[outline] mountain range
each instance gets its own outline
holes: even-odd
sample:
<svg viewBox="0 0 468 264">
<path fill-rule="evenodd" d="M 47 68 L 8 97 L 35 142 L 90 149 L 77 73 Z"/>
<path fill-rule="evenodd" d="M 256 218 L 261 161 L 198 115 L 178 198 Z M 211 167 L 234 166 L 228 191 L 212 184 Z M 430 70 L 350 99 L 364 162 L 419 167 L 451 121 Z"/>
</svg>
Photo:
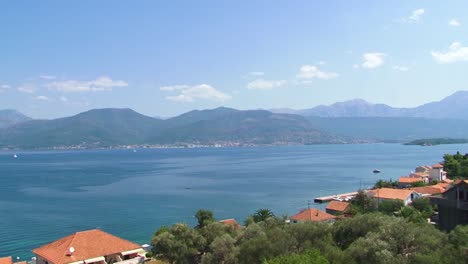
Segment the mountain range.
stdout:
<svg viewBox="0 0 468 264">
<path fill-rule="evenodd" d="M 381 104 L 372 104 L 359 99 L 326 106 L 320 106 L 304 110 L 282 110 L 289 113 L 280 113 L 263 110 L 249 110 L 243 111 L 224 107 L 208 110 L 194 110 L 173 118 L 163 119 L 146 116 L 129 109 L 95 109 L 69 117 L 47 120 L 34 120 L 14 110 L 0 110 L 0 149 L 30 149 L 64 147 L 75 147 L 86 148 L 137 145 L 162 145 L 166 146 L 211 145 L 237 146 L 242 145 L 273 145 L 370 142 L 380 141 L 389 142 L 405 142 L 416 139 L 427 138 L 468 138 L 468 92 L 458 92 L 440 101 L 427 104 L 414 108 L 395 108 Z"/>
<path fill-rule="evenodd" d="M 328 117 L 414 117 L 437 118 L 463 119 L 468 121 L 468 91 L 459 91 L 439 101 L 425 104 L 412 108 L 398 108 L 389 106 L 385 104 L 373 104 L 361 99 L 356 99 L 343 102 L 338 102 L 331 105 L 321 105 L 308 109 L 299 110 L 287 109 L 272 109 L 272 112 L 281 113 L 297 114 L 305 116 Z"/>
<path fill-rule="evenodd" d="M 157 145 L 174 145 L 183 146 L 192 144 L 209 145 L 265 145 L 331 143 L 337 143 L 338 139 L 318 130 L 304 117 L 298 115 L 282 114 L 277 114 L 262 110 L 244 111 L 221 107 L 216 109 L 199 111 L 195 110 L 173 118 L 163 120 L 142 115 L 130 109 L 94 109 L 74 116 L 50 120 L 32 120 L 14 124 L 0 130 L 0 147 L 9 149 L 20 148 L 44 148 L 74 146 L 87 147 L 103 147 L 150 144 Z"/>
</svg>

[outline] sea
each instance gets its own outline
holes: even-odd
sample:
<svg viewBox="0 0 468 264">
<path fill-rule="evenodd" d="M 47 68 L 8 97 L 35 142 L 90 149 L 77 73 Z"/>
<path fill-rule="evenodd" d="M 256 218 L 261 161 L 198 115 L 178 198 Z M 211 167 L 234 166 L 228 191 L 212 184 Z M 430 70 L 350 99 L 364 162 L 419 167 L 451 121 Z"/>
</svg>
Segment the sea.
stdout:
<svg viewBox="0 0 468 264">
<path fill-rule="evenodd" d="M 442 161 L 444 153 L 468 152 L 468 144 L 431 146 L 427 147 L 396 144 L 356 144 L 352 145 L 324 145 L 226 148 L 144 149 L 49 151 L 0 151 L 0 256 L 12 256 L 16 260 L 29 260 L 33 255 L 31 250 L 78 231 L 97 228 L 141 244 L 150 243 L 153 235 L 158 228 L 180 222 L 195 226 L 196 220 L 194 214 L 200 208 L 212 210 L 217 220 L 234 218 L 241 223 L 259 208 L 271 209 L 276 215 L 292 215 L 307 207 L 309 203 L 314 207 L 323 209 L 326 205 L 312 203 L 315 197 L 354 191 L 372 186 L 378 179 L 397 180 L 400 176 L 407 175 L 419 165 L 430 165 Z M 380 174 L 373 174 L 374 169 L 382 170 Z"/>
</svg>

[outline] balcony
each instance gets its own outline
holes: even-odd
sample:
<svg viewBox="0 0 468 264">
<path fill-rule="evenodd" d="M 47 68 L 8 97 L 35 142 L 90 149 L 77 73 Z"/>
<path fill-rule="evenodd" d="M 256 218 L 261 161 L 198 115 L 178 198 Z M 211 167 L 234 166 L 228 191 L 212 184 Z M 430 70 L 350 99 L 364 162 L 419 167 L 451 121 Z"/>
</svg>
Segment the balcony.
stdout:
<svg viewBox="0 0 468 264">
<path fill-rule="evenodd" d="M 439 197 L 434 196 L 430 197 L 430 202 L 439 206 L 449 207 L 456 208 L 462 210 L 468 210 L 468 202 L 463 200 L 450 200 L 446 198 L 442 197 Z"/>
</svg>

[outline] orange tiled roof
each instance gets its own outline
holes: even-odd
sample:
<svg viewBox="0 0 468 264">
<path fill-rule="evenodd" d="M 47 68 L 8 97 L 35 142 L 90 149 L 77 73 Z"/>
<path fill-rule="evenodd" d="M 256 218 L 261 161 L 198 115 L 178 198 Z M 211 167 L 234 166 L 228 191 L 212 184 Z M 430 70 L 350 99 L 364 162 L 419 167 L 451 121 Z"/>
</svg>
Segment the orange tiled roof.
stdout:
<svg viewBox="0 0 468 264">
<path fill-rule="evenodd" d="M 443 168 L 443 165 L 439 163 L 435 163 L 437 164 L 432 165 L 432 168 L 436 169 L 441 168 Z"/>
<path fill-rule="evenodd" d="M 446 189 L 452 184 L 450 183 L 440 182 L 432 186 L 436 186 L 441 187 L 445 189 Z"/>
<path fill-rule="evenodd" d="M 419 177 L 423 178 L 424 177 L 428 177 L 429 175 L 429 174 L 422 172 L 414 172 L 416 173 L 412 173 L 411 176 L 415 177 Z"/>
<path fill-rule="evenodd" d="M 445 190 L 446 189 L 440 186 L 432 185 L 434 186 L 427 186 L 419 187 L 409 188 L 409 190 L 412 190 L 422 194 L 432 194 L 430 195 L 440 194 L 444 192 Z"/>
<path fill-rule="evenodd" d="M 372 193 L 374 198 L 388 199 L 401 200 L 405 200 L 415 191 L 404 189 L 400 189 L 384 188 L 380 188 L 382 189 L 377 189 L 371 190 L 368 192 Z"/>
<path fill-rule="evenodd" d="M 9 257 L 1 257 L 0 260 L 0 264 L 12 264 L 12 260 L 11 256 L 7 256 Z"/>
<path fill-rule="evenodd" d="M 220 220 L 219 222 L 227 225 L 231 225 L 235 227 L 240 227 L 240 224 L 234 219 L 223 219 L 225 220 Z"/>
<path fill-rule="evenodd" d="M 331 210 L 337 211 L 344 212 L 350 204 L 346 202 L 344 202 L 332 200 L 327 206 L 326 209 Z"/>
<path fill-rule="evenodd" d="M 448 179 L 444 179 L 443 182 L 448 184 L 453 183 L 453 180 L 446 178 Z"/>
<path fill-rule="evenodd" d="M 20 262 L 16 262 L 13 264 L 27 264 L 27 261 L 21 261 Z"/>
<path fill-rule="evenodd" d="M 320 222 L 328 220 L 336 219 L 336 216 L 334 216 L 323 211 L 319 210 L 315 208 L 311 208 L 309 209 L 305 209 L 300 212 L 297 214 L 291 217 L 291 220 L 300 221 L 311 221 Z"/>
<path fill-rule="evenodd" d="M 421 178 L 417 177 L 418 178 L 414 177 L 400 177 L 399 179 L 399 183 L 411 183 L 420 182 L 422 181 Z"/>
<path fill-rule="evenodd" d="M 74 262 L 93 258 L 141 248 L 141 246 L 131 242 L 112 235 L 98 229 L 82 231 L 65 237 L 36 249 L 33 250 L 34 253 L 55 264 L 61 264 Z M 74 248 L 73 254 L 69 255 L 70 246 Z"/>
</svg>

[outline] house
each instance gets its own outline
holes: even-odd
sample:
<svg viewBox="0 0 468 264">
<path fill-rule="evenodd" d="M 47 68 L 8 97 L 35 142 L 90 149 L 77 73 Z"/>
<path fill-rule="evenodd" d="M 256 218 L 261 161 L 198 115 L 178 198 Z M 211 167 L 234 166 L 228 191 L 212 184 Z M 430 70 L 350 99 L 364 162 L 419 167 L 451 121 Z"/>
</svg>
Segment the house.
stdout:
<svg viewBox="0 0 468 264">
<path fill-rule="evenodd" d="M 36 256 L 36 264 L 87 264 L 94 263 L 98 264 L 117 263 L 125 261 L 126 264 L 134 264 L 142 262 L 145 259 L 137 254 L 142 251 L 141 246 L 110 234 L 98 229 L 92 229 L 94 230 L 80 231 L 33 250 L 33 252 Z"/>
<path fill-rule="evenodd" d="M 12 259 L 12 257 L 10 256 L 6 257 L 0 257 L 0 264 L 13 264 Z"/>
<path fill-rule="evenodd" d="M 236 228 L 240 228 L 242 226 L 234 219 L 223 219 L 225 220 L 220 220 L 219 222 L 224 224 L 232 226 Z"/>
<path fill-rule="evenodd" d="M 448 173 L 443 170 L 443 165 L 439 163 L 436 164 L 432 165 L 432 167 L 429 171 L 429 180 L 432 181 L 436 181 L 441 182 L 445 180 Z"/>
<path fill-rule="evenodd" d="M 383 188 L 379 188 L 381 189 L 376 189 L 368 191 L 367 194 L 370 197 L 376 199 L 379 204 L 383 201 L 394 200 L 398 200 L 403 201 L 404 205 L 406 206 L 412 203 L 413 200 L 419 198 L 421 195 L 413 190 L 401 189 Z"/>
<path fill-rule="evenodd" d="M 427 165 L 422 165 L 424 166 L 419 166 L 415 168 L 415 173 L 429 173 L 429 170 L 433 168 L 432 167 Z"/>
<path fill-rule="evenodd" d="M 460 224 L 468 224 L 468 180 L 467 180 L 457 182 L 457 184 L 453 185 L 440 196 L 431 196 L 430 199 L 431 203 L 437 205 L 438 210 L 439 214 L 439 227 L 444 230 L 449 231 L 453 229 Z"/>
<path fill-rule="evenodd" d="M 422 182 L 428 184 L 429 182 L 429 174 L 425 172 L 414 172 L 416 173 L 412 173 L 408 176 L 412 178 L 417 178 L 421 179 Z"/>
<path fill-rule="evenodd" d="M 327 206 L 326 209 L 326 213 L 333 215 L 341 215 L 345 214 L 350 207 L 350 204 L 351 203 L 332 200 Z"/>
<path fill-rule="evenodd" d="M 305 209 L 294 215 L 290 218 L 291 222 L 295 223 L 300 222 L 314 221 L 315 222 L 335 222 L 335 221 L 337 217 L 335 216 L 315 208 L 308 208 L 310 209 Z"/>
<path fill-rule="evenodd" d="M 422 183 L 423 181 L 421 178 L 417 177 L 400 177 L 398 181 L 398 187 L 400 188 L 404 188 L 411 187 L 413 184 L 418 183 Z"/>
</svg>

